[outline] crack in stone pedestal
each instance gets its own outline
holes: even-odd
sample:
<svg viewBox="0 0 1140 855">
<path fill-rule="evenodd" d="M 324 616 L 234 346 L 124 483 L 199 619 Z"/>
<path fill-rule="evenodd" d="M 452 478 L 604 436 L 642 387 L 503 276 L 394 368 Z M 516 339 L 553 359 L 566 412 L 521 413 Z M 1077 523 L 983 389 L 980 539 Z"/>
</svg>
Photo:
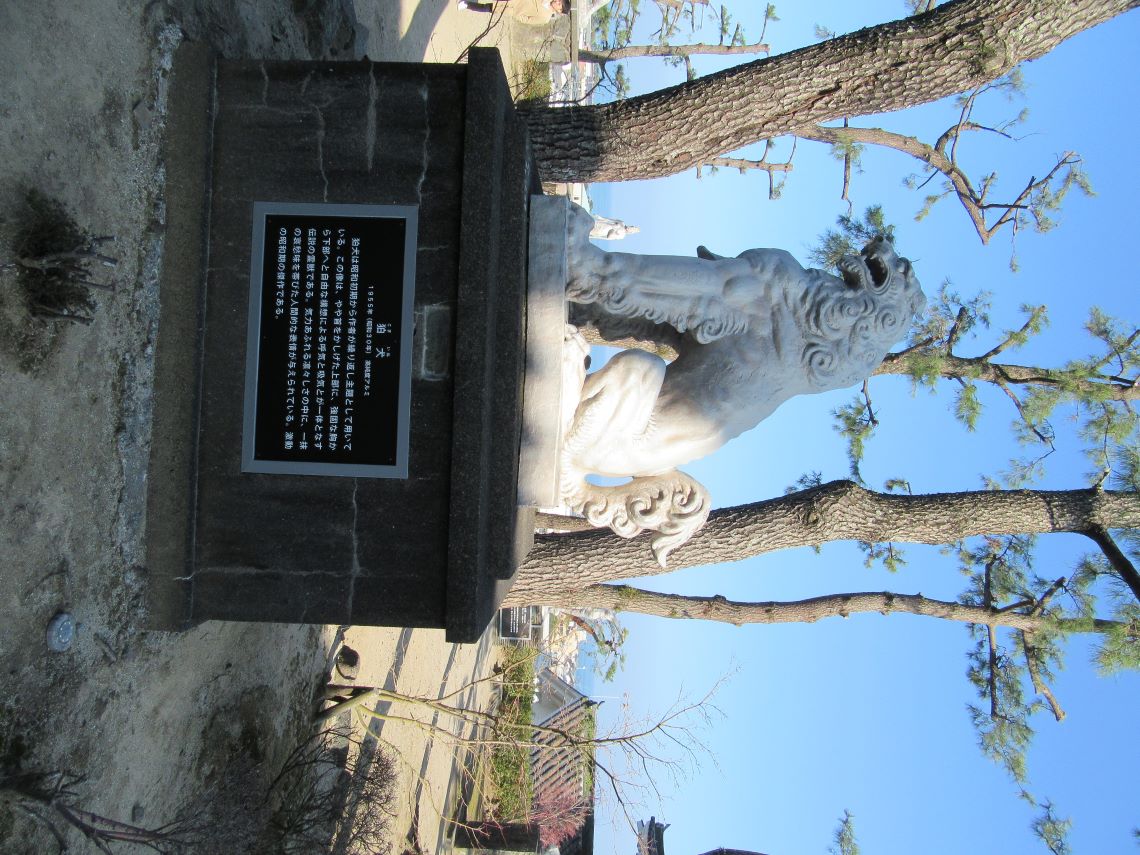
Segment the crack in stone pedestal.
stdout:
<svg viewBox="0 0 1140 855">
<path fill-rule="evenodd" d="M 365 120 L 365 144 L 367 169 L 370 174 L 373 168 L 376 138 L 377 106 L 379 91 L 374 71 L 374 65 L 369 65 L 369 100 Z"/>
<path fill-rule="evenodd" d="M 425 131 L 422 153 L 421 173 L 416 185 L 417 204 L 422 205 L 423 197 L 422 190 L 426 177 L 430 160 L 429 151 L 429 143 L 431 136 L 431 114 L 429 104 L 429 91 L 426 84 L 420 87 L 420 94 L 424 103 Z"/>
</svg>

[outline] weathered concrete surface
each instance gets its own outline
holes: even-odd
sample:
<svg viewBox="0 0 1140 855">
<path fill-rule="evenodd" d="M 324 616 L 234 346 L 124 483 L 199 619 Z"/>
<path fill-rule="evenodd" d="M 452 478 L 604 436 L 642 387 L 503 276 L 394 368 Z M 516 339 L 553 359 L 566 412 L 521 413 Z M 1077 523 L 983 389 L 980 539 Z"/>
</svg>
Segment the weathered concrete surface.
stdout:
<svg viewBox="0 0 1140 855">
<path fill-rule="evenodd" d="M 148 519 L 148 553 L 159 629 L 179 628 L 206 619 L 401 626 L 446 627 L 451 641 L 475 642 L 490 621 L 504 590 L 531 542 L 534 524 L 515 502 L 522 396 L 527 208 L 539 185 L 496 50 L 474 47 L 467 65 L 354 62 L 333 63 L 201 62 L 203 50 L 184 47 L 177 54 L 173 72 L 171 125 L 201 144 L 169 159 L 168 216 L 181 224 L 168 244 L 184 267 L 167 264 L 163 270 Z M 245 385 L 245 354 L 253 203 L 269 202 L 408 205 L 417 208 L 414 302 L 417 316 L 444 309 L 453 320 L 442 341 L 430 341 L 427 325 L 415 331 L 420 350 L 446 349 L 438 370 L 411 373 L 410 451 L 407 478 L 353 478 L 251 473 L 240 471 Z M 190 244 L 209 234 L 204 281 Z M 197 194 L 180 192 L 205 161 L 210 169 Z M 400 334 L 412 346 L 410 326 Z"/>
</svg>

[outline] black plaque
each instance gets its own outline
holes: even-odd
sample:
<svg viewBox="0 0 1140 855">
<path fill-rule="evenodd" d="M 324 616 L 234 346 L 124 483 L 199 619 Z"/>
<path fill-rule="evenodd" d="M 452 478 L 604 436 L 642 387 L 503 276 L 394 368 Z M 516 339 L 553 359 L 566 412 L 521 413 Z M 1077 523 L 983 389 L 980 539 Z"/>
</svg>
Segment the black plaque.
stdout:
<svg viewBox="0 0 1140 855">
<path fill-rule="evenodd" d="M 503 641 L 523 642 L 531 640 L 533 636 L 533 607 L 528 606 L 508 607 L 499 609 L 499 638 Z"/>
<path fill-rule="evenodd" d="M 254 204 L 242 468 L 244 472 L 407 478 L 417 208 L 401 206 L 268 203 Z"/>
</svg>

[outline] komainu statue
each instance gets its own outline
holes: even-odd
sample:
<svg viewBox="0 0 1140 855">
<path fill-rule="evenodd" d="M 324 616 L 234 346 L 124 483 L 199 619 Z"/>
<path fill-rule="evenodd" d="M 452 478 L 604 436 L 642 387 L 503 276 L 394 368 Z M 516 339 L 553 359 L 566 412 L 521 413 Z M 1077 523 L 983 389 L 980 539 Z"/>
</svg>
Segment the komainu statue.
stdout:
<svg viewBox="0 0 1140 855">
<path fill-rule="evenodd" d="M 796 395 L 844 388 L 867 378 L 926 305 L 925 297 L 907 259 L 896 256 L 890 243 L 879 239 L 839 263 L 841 277 L 801 266 L 787 251 L 753 248 L 729 259 L 699 247 L 697 257 L 645 256 L 603 251 L 588 241 L 592 218 L 574 205 L 569 219 L 567 297 L 606 335 L 627 335 L 632 328 L 639 338 L 670 344 L 679 356 L 671 363 L 639 348 L 621 351 L 599 370 L 586 376 L 581 361 L 584 341 L 565 348 L 577 362 L 568 362 L 567 385 L 581 392 L 567 396 L 560 480 L 563 502 L 593 523 L 629 538 L 646 529 L 656 532 L 650 547 L 663 567 L 669 551 L 688 540 L 707 518 L 711 501 L 705 488 L 676 467 L 710 453 L 770 415 L 783 402 Z M 585 479 L 590 474 L 632 478 L 619 486 L 598 486 Z"/>
</svg>

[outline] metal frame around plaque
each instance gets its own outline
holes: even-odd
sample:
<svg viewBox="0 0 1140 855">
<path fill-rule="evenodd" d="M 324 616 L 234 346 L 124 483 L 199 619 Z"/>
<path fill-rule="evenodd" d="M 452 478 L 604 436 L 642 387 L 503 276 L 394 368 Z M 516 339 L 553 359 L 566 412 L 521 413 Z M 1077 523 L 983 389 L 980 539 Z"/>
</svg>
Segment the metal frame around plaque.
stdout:
<svg viewBox="0 0 1140 855">
<path fill-rule="evenodd" d="M 241 471 L 254 473 L 407 479 L 408 473 L 415 269 L 418 229 L 418 206 L 317 203 L 253 202 L 253 240 L 250 265 L 250 287 L 247 332 Z M 265 460 L 255 458 L 257 405 L 260 349 L 266 217 L 271 215 L 400 219 L 405 221 L 401 323 L 399 347 L 399 388 L 397 404 L 396 461 L 394 465 L 382 465 L 330 462 Z"/>
</svg>

